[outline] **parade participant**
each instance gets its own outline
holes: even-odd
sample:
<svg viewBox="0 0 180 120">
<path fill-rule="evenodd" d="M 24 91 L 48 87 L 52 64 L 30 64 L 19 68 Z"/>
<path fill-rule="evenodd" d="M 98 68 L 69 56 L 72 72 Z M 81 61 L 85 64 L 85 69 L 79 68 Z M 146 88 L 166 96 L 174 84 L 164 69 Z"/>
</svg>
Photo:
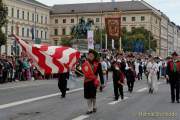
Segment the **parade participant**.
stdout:
<svg viewBox="0 0 180 120">
<path fill-rule="evenodd" d="M 128 88 L 128 90 L 131 94 L 132 93 L 134 85 L 136 74 L 132 63 L 128 62 L 128 64 L 127 62 L 128 66 L 126 70 L 126 76 Z"/>
<path fill-rule="evenodd" d="M 114 64 L 112 65 L 113 77 L 113 82 L 114 90 L 115 100 L 118 100 L 120 95 L 121 97 L 122 101 L 124 98 L 123 89 L 124 81 L 123 74 L 120 68 L 120 63 L 117 63 L 121 61 L 115 61 L 111 64 Z"/>
<path fill-rule="evenodd" d="M 97 111 L 96 104 L 96 95 L 97 89 L 100 83 L 99 82 L 98 77 L 98 73 L 102 82 L 103 80 L 103 75 L 101 65 L 98 61 L 99 54 L 94 50 L 90 49 L 88 54 L 87 59 L 82 65 L 82 71 L 85 77 L 84 80 L 84 98 L 87 99 L 88 110 L 86 114 L 90 114 Z"/>
<path fill-rule="evenodd" d="M 107 73 L 108 69 L 106 61 L 102 58 L 101 59 L 101 64 L 103 73 L 104 83 L 105 85 L 107 82 Z M 104 86 L 103 85 L 103 87 L 104 87 Z"/>
<path fill-rule="evenodd" d="M 67 79 L 69 79 L 69 72 L 65 72 L 67 73 L 60 73 L 59 76 L 58 85 L 59 89 L 62 94 L 61 93 L 61 98 L 65 98 L 66 97 L 67 85 Z"/>
<path fill-rule="evenodd" d="M 138 60 L 136 60 L 134 64 L 135 64 L 135 68 L 136 76 L 138 79 L 139 80 L 140 80 L 139 73 L 139 65 L 140 65 Z"/>
<path fill-rule="evenodd" d="M 158 64 L 156 62 L 156 58 L 151 57 L 150 60 L 147 65 L 148 79 L 148 80 L 149 93 L 157 92 L 158 88 L 157 79 L 157 72 L 159 68 L 158 69 Z"/>
<path fill-rule="evenodd" d="M 139 75 L 138 75 L 140 80 L 142 80 L 143 70 L 143 65 L 141 61 L 139 64 Z"/>
<path fill-rule="evenodd" d="M 179 71 L 178 71 L 180 66 L 179 65 L 179 61 L 177 61 L 177 57 L 178 55 L 175 51 L 172 55 L 172 59 L 168 61 L 167 66 L 167 76 L 166 76 L 169 81 L 170 85 L 171 93 L 171 102 L 174 103 L 176 98 L 176 102 L 179 103 L 179 90 L 180 84 L 179 86 L 180 82 Z"/>
</svg>

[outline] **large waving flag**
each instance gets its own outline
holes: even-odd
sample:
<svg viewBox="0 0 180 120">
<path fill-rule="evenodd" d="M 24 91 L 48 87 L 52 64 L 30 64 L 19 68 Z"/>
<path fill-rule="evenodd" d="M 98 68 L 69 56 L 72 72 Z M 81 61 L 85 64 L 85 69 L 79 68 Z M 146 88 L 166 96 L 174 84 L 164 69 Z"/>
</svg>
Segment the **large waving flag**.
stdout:
<svg viewBox="0 0 180 120">
<path fill-rule="evenodd" d="M 19 43 L 29 56 L 33 61 L 34 64 L 42 74 L 48 74 L 59 73 L 63 73 L 68 71 L 74 67 L 74 66 L 77 62 L 80 57 L 80 52 L 76 50 L 69 47 L 59 46 L 52 46 L 35 44 L 31 45 L 27 44 L 25 41 L 21 40 L 21 38 L 15 35 L 14 36 Z"/>
</svg>

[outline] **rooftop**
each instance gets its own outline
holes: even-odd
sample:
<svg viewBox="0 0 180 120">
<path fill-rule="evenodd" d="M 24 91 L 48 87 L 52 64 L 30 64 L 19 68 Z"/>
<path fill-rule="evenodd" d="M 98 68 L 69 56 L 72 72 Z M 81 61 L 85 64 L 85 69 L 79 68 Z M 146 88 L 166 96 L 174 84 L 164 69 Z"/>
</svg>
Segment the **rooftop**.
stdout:
<svg viewBox="0 0 180 120">
<path fill-rule="evenodd" d="M 70 13 L 69 14 L 73 12 L 74 13 L 92 13 L 104 11 L 106 12 L 109 11 L 116 11 L 114 10 L 123 11 L 137 11 L 148 10 L 152 10 L 152 7 L 150 7 L 146 4 L 144 4 L 144 1 L 124 1 L 120 2 L 106 2 L 88 3 L 72 4 L 68 4 L 54 5 L 52 8 L 52 14 L 66 14 Z"/>
<path fill-rule="evenodd" d="M 43 7 L 45 7 L 50 9 L 50 7 L 36 0 L 21 0 L 21 1 L 32 4 L 37 5 Z"/>
</svg>

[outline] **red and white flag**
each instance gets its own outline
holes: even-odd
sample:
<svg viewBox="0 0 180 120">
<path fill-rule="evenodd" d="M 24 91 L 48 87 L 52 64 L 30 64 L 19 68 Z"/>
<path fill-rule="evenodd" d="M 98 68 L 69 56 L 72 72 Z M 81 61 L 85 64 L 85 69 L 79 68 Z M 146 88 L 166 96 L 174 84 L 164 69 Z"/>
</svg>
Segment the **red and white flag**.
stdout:
<svg viewBox="0 0 180 120">
<path fill-rule="evenodd" d="M 77 62 L 80 57 L 80 52 L 76 50 L 69 47 L 59 46 L 52 46 L 36 44 L 30 45 L 25 42 L 26 41 L 21 40 L 21 38 L 15 35 L 14 36 L 19 43 L 26 52 L 28 56 L 32 59 L 34 64 L 42 74 L 47 74 L 62 73 L 66 72 L 73 68 L 74 66 Z"/>
</svg>

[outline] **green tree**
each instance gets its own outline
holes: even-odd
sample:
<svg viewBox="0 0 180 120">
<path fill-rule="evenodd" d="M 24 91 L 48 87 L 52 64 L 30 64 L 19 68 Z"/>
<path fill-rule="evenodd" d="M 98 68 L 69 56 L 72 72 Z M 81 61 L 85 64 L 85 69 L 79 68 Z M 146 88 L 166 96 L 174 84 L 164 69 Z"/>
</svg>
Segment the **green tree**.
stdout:
<svg viewBox="0 0 180 120">
<path fill-rule="evenodd" d="M 102 30 L 98 27 L 96 27 L 94 31 L 94 40 L 96 44 L 100 44 L 102 38 L 102 43 L 104 46 L 105 42 L 105 36 L 106 32 L 105 29 L 102 29 Z"/>
<path fill-rule="evenodd" d="M 141 27 L 137 28 L 136 28 L 129 32 L 125 29 L 122 30 L 122 41 L 123 49 L 126 51 L 132 51 L 133 49 L 133 42 L 136 41 L 142 41 L 144 44 L 144 48 L 146 51 L 149 50 L 149 46 L 150 44 L 150 49 L 154 50 L 155 51 L 157 46 L 157 42 L 153 39 L 153 36 L 151 32 Z"/>
<path fill-rule="evenodd" d="M 72 47 L 72 40 L 71 39 L 61 38 L 61 45 L 65 46 Z"/>
<path fill-rule="evenodd" d="M 1 51 L 1 46 L 6 44 L 7 38 L 5 34 L 5 33 L 2 32 L 2 27 L 4 27 L 5 26 L 7 22 L 7 18 L 8 12 L 6 5 L 1 1 L 3 0 L 0 0 L 0 49 Z"/>
</svg>

